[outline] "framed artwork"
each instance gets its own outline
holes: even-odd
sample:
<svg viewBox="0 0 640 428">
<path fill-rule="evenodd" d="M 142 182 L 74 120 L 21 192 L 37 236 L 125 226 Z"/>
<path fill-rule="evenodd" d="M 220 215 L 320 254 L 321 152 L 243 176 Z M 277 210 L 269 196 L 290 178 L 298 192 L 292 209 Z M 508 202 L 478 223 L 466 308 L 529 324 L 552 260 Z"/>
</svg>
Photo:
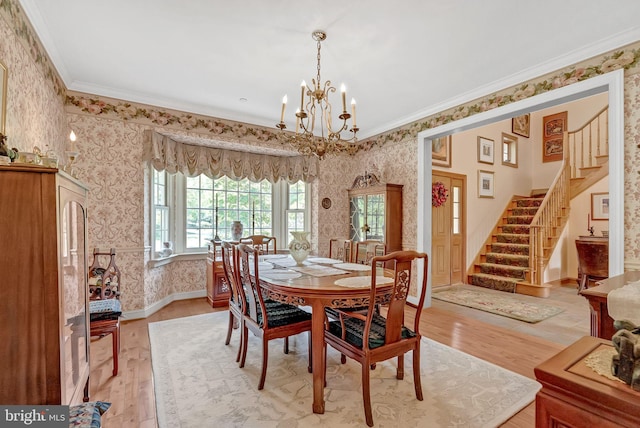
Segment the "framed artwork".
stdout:
<svg viewBox="0 0 640 428">
<path fill-rule="evenodd" d="M 512 132 L 517 135 L 529 138 L 530 134 L 530 114 L 527 113 L 523 115 L 512 118 Z"/>
<path fill-rule="evenodd" d="M 432 165 L 436 166 L 451 167 L 451 135 L 442 137 L 432 139 Z"/>
<path fill-rule="evenodd" d="M 494 162 L 494 140 L 493 140 L 478 136 L 478 162 L 482 163 L 493 164 Z"/>
<path fill-rule="evenodd" d="M 478 197 L 483 198 L 494 198 L 494 172 L 490 171 L 478 170 Z"/>
<path fill-rule="evenodd" d="M 609 193 L 605 192 L 599 193 L 591 193 L 591 220 L 609 220 Z"/>
<path fill-rule="evenodd" d="M 567 129 L 567 111 L 543 117 L 543 134 L 542 136 L 543 162 L 548 162 L 559 161 L 563 159 L 563 134 Z"/>
</svg>

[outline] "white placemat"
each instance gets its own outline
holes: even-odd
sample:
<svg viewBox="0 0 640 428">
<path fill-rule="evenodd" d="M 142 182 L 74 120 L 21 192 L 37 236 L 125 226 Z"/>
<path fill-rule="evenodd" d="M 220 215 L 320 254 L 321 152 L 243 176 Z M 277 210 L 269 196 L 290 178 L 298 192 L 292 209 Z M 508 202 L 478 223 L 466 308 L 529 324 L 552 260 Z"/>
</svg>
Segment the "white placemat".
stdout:
<svg viewBox="0 0 640 428">
<path fill-rule="evenodd" d="M 336 264 L 332 266 L 339 269 L 343 269 L 353 271 L 371 271 L 371 266 L 362 264 L 354 263 L 339 263 L 341 264 Z"/>
<path fill-rule="evenodd" d="M 324 265 L 314 264 L 315 265 L 303 266 L 304 267 L 295 266 L 291 267 L 291 269 L 302 273 L 318 277 L 335 275 L 339 275 L 347 273 L 346 271 L 338 269 Z"/>
<path fill-rule="evenodd" d="M 273 269 L 266 272 L 260 276 L 270 279 L 275 280 L 286 280 L 298 278 L 302 276 L 302 274 L 298 272 L 278 270 L 279 269 Z"/>
<path fill-rule="evenodd" d="M 310 257 L 309 256 L 308 261 L 312 263 L 325 264 L 334 264 L 343 263 L 343 260 L 328 258 L 314 257 Z"/>
<path fill-rule="evenodd" d="M 360 276 L 356 277 L 341 278 L 335 281 L 334 284 L 345 287 L 358 288 L 369 288 L 371 284 L 371 276 Z M 386 277 L 382 276 L 376 276 L 376 285 L 383 285 L 393 283 L 393 278 Z"/>
<path fill-rule="evenodd" d="M 269 270 L 274 269 L 274 265 L 272 263 L 266 262 L 260 262 L 259 261 L 258 266 L 261 273 L 264 270 Z"/>
<path fill-rule="evenodd" d="M 287 257 L 287 258 L 280 259 L 270 260 L 268 262 L 278 266 L 287 267 L 297 266 L 297 262 L 292 258 L 288 256 Z M 312 264 L 308 261 L 304 261 L 302 265 L 308 266 Z"/>
<path fill-rule="evenodd" d="M 279 259 L 288 258 L 288 255 L 286 254 L 267 254 L 265 255 L 261 255 L 258 257 L 262 260 L 268 260 Z"/>
</svg>

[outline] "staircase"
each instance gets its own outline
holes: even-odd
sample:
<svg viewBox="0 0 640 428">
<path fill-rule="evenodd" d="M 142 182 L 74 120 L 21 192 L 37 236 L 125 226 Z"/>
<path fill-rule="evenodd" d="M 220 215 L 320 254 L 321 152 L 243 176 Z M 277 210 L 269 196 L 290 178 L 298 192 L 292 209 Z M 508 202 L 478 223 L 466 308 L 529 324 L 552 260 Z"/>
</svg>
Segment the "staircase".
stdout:
<svg viewBox="0 0 640 428">
<path fill-rule="evenodd" d="M 518 196 L 514 197 L 508 205 L 489 240 L 485 245 L 474 265 L 473 272 L 468 277 L 468 282 L 473 285 L 514 293 L 518 291 L 518 284 L 530 283 L 530 225 L 544 199 L 544 194 L 535 194 L 530 197 Z M 520 286 L 521 292 L 524 286 Z"/>
<path fill-rule="evenodd" d="M 468 274 L 468 284 L 514 293 L 526 294 L 539 297 L 549 297 L 551 287 L 543 283 L 543 275 L 550 256 L 568 219 L 571 199 L 589 188 L 608 174 L 608 107 L 605 107 L 581 128 L 571 132 L 564 132 L 564 158 L 561 168 L 549 189 L 541 192 L 533 191 L 529 197 L 517 196 L 512 199 L 505 209 L 502 216 L 477 256 Z"/>
</svg>

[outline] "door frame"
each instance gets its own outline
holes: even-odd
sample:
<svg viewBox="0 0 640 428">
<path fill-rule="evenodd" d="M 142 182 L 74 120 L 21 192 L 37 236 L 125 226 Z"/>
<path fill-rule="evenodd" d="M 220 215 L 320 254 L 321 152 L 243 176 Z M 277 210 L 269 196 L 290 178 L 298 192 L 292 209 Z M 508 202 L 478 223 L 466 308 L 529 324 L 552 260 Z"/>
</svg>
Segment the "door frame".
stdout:
<svg viewBox="0 0 640 428">
<path fill-rule="evenodd" d="M 431 205 L 427 191 L 432 185 L 431 143 L 434 139 L 542 109 L 558 105 L 599 93 L 607 92 L 609 100 L 609 190 L 610 201 L 609 236 L 610 240 L 609 263 L 609 276 L 621 275 L 624 271 L 624 69 L 614 71 L 500 107 L 420 132 L 417 138 L 417 159 L 418 163 L 417 180 L 417 250 L 425 252 L 431 257 Z M 429 267 L 426 296 L 424 307 L 431 307 L 431 280 Z M 418 304 L 420 296 L 409 296 L 408 302 Z M 418 283 L 422 280 L 421 272 L 418 273 Z"/>
<path fill-rule="evenodd" d="M 462 202 L 462 209 L 461 216 L 462 232 L 461 236 L 462 244 L 462 248 L 461 263 L 463 271 L 462 275 L 463 281 L 466 276 L 466 256 L 467 234 L 467 175 L 465 174 L 456 173 L 440 170 L 432 170 L 432 176 L 437 175 L 462 181 L 462 190 L 461 194 Z M 450 191 L 449 198 L 452 197 L 451 193 Z"/>
</svg>

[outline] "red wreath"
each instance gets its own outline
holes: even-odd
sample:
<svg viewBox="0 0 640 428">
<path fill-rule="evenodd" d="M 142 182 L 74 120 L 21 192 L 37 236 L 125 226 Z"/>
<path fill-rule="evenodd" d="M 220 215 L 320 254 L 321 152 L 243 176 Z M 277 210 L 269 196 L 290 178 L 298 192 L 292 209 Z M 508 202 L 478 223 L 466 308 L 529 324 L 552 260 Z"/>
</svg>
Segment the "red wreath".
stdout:
<svg viewBox="0 0 640 428">
<path fill-rule="evenodd" d="M 432 184 L 432 207 L 439 207 L 443 205 L 446 201 L 448 196 L 448 191 L 442 182 L 439 181 Z"/>
</svg>

